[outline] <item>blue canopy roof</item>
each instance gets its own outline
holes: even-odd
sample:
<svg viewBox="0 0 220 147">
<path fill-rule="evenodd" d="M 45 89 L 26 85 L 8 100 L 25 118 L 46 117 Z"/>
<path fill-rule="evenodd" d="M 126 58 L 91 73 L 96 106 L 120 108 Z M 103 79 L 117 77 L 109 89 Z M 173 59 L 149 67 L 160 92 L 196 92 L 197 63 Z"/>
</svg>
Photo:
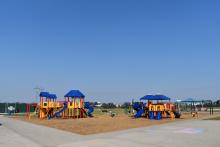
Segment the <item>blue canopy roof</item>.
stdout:
<svg viewBox="0 0 220 147">
<path fill-rule="evenodd" d="M 162 100 L 169 100 L 172 99 L 164 95 L 155 95 L 156 98 Z"/>
<path fill-rule="evenodd" d="M 48 98 L 54 99 L 58 99 L 57 98 L 56 94 L 49 94 Z"/>
<path fill-rule="evenodd" d="M 155 99 L 155 95 L 146 95 L 141 98 L 139 99 L 142 100 L 154 100 Z"/>
<path fill-rule="evenodd" d="M 43 97 L 52 99 L 56 99 L 57 98 L 56 94 L 51 94 L 48 92 L 41 92 L 40 95 L 40 97 Z"/>
<path fill-rule="evenodd" d="M 197 99 L 197 100 L 192 98 L 188 98 L 180 102 L 187 102 L 191 103 L 196 102 L 202 102 L 207 100 L 203 100 Z"/>
<path fill-rule="evenodd" d="M 49 97 L 50 93 L 49 95 L 49 92 L 41 92 L 40 95 L 40 97 L 47 97 L 45 98 Z"/>
<path fill-rule="evenodd" d="M 170 100 L 170 98 L 164 95 L 146 95 L 143 97 L 139 99 L 141 100 Z"/>
<path fill-rule="evenodd" d="M 85 98 L 85 96 L 78 90 L 72 90 L 68 92 L 64 97 L 72 97 Z"/>
</svg>

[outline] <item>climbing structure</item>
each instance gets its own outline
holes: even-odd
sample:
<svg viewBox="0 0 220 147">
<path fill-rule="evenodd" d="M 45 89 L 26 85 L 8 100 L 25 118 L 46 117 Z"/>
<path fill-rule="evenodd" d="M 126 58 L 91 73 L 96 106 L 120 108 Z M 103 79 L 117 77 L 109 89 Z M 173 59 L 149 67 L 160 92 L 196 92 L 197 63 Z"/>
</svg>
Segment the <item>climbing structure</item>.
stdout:
<svg viewBox="0 0 220 147">
<path fill-rule="evenodd" d="M 57 97 L 55 94 L 51 94 L 48 92 L 41 92 L 40 95 L 40 102 L 38 105 L 38 116 L 40 119 L 49 118 L 47 119 L 58 118 L 79 118 L 90 117 L 92 116 L 93 108 L 89 105 L 89 102 L 86 103 L 86 106 L 83 105 L 85 105 L 84 101 L 85 97 L 79 90 L 70 90 L 64 97 L 64 101 L 57 101 Z"/>
<path fill-rule="evenodd" d="M 134 111 L 135 109 L 137 113 L 133 116 L 136 118 L 138 118 L 142 116 L 148 117 L 150 119 L 154 119 L 159 120 L 163 118 L 172 118 L 170 119 L 178 118 L 180 117 L 180 113 L 178 113 L 174 104 L 169 101 L 171 99 L 163 95 L 147 95 L 141 98 L 139 99 L 142 100 L 147 100 L 147 103 L 143 103 L 139 102 L 134 103 L 133 105 Z M 169 102 L 164 102 L 162 101 L 168 100 Z"/>
<path fill-rule="evenodd" d="M 56 111 L 63 107 L 63 104 L 59 102 L 56 101 L 57 97 L 55 94 L 49 94 L 49 92 L 41 92 L 40 95 L 40 103 L 38 105 L 38 115 L 40 119 L 48 118 L 52 116 Z"/>
<path fill-rule="evenodd" d="M 65 102 L 67 102 L 67 106 L 68 106 L 66 110 L 64 111 L 63 116 L 65 118 L 82 118 L 86 117 L 85 112 L 86 112 L 84 108 L 84 100 L 85 96 L 78 90 L 73 90 L 69 91 L 64 97 L 65 97 Z"/>
</svg>

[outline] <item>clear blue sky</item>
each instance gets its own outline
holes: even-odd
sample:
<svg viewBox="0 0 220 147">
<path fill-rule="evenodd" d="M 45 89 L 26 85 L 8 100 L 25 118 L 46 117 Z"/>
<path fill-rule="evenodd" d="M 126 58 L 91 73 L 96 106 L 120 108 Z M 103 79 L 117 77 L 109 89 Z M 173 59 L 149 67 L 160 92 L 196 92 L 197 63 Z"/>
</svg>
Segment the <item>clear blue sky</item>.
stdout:
<svg viewBox="0 0 220 147">
<path fill-rule="evenodd" d="M 34 92 L 33 88 L 38 85 L 43 87 L 48 90 L 55 93 L 62 98 L 65 93 L 72 89 L 79 89 L 87 96 L 87 100 L 109 101 L 118 102 L 126 101 L 132 98 L 138 98 L 146 94 L 162 93 L 173 98 L 180 98 L 182 99 L 190 97 L 201 98 L 220 98 L 220 14 L 220 1 L 208 0 L 100 0 L 80 0 L 76 1 L 72 0 L 25 0 L 2 0 L 0 4 L 0 76 L 0 101 L 30 101 L 34 100 Z"/>
</svg>

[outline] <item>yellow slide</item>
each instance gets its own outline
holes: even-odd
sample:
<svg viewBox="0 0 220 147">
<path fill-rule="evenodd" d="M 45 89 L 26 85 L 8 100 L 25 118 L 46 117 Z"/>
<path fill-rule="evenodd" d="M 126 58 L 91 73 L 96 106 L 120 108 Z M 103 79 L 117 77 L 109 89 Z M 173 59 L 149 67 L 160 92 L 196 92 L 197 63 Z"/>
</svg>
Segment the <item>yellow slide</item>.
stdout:
<svg viewBox="0 0 220 147">
<path fill-rule="evenodd" d="M 171 119 L 175 119 L 175 114 L 171 111 L 167 111 L 170 116 Z"/>
</svg>

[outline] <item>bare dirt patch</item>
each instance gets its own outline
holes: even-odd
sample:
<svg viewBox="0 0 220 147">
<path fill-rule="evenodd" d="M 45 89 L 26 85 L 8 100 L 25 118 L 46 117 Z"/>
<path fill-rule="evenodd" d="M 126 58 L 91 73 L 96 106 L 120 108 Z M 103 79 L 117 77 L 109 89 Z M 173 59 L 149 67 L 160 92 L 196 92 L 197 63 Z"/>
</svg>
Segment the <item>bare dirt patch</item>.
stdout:
<svg viewBox="0 0 220 147">
<path fill-rule="evenodd" d="M 13 117 L 19 120 L 25 121 L 36 124 L 46 126 L 63 130 L 84 135 L 100 133 L 115 131 L 119 130 L 123 130 L 131 128 L 146 127 L 148 126 L 179 121 L 190 119 L 200 119 L 209 118 L 209 113 L 207 112 L 203 112 L 199 113 L 199 118 L 192 118 L 191 114 L 189 113 L 184 113 L 180 119 L 170 120 L 172 119 L 167 118 L 160 120 L 151 120 L 144 118 L 134 119 L 124 114 L 118 115 L 117 116 L 112 118 L 108 115 L 96 115 L 96 116 L 92 118 L 74 119 L 59 119 L 45 120 L 41 120 L 36 117 L 31 117 L 31 119 L 26 118 L 28 117 L 22 116 Z M 213 116 L 220 116 L 220 113 L 217 113 Z"/>
</svg>

